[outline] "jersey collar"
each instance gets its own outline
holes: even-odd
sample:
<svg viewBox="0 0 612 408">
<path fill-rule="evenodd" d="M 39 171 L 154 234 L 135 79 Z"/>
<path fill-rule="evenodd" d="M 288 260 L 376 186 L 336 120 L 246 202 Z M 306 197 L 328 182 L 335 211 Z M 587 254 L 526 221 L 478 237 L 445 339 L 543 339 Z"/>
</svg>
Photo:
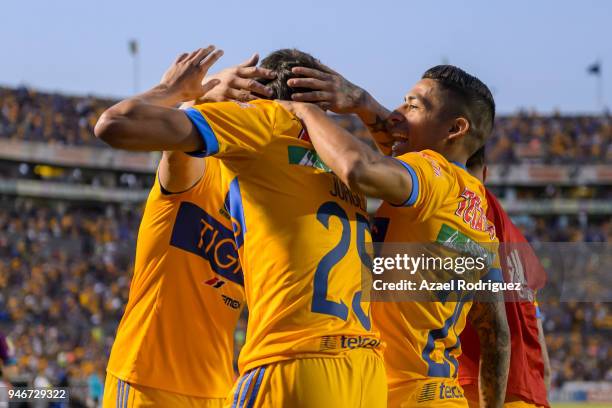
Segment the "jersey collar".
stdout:
<svg viewBox="0 0 612 408">
<path fill-rule="evenodd" d="M 467 171 L 467 170 L 466 166 L 460 163 L 455 161 L 451 161 L 451 163 Z"/>
</svg>

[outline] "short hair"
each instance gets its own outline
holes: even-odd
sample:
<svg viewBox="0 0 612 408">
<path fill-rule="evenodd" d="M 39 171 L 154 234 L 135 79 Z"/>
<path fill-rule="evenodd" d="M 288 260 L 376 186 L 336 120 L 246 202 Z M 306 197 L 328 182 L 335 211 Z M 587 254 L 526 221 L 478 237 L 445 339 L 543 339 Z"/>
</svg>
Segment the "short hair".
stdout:
<svg viewBox="0 0 612 408">
<path fill-rule="evenodd" d="M 466 163 L 466 166 L 468 170 L 472 170 L 477 168 L 482 167 L 485 165 L 485 146 L 483 145 L 474 153 L 468 159 Z"/>
<path fill-rule="evenodd" d="M 453 114 L 465 115 L 470 125 L 469 134 L 471 138 L 468 148 L 472 154 L 481 147 L 492 132 L 495 116 L 495 103 L 491 91 L 481 80 L 457 67 L 450 65 L 439 65 L 428 69 L 421 78 L 434 80 L 441 86 L 443 90 L 448 92 L 454 97 L 447 100 L 454 102 L 453 106 L 447 106 L 446 110 Z"/>
<path fill-rule="evenodd" d="M 293 67 L 301 66 L 314 69 L 323 70 L 323 68 L 317 59 L 305 52 L 295 49 L 281 49 L 271 53 L 260 62 L 260 67 L 270 69 L 276 73 L 275 79 L 259 79 L 259 82 L 269 87 L 273 92 L 271 99 L 291 100 L 292 93 L 311 92 L 313 89 L 301 88 L 292 88 L 287 83 L 288 79 L 302 77 L 301 75 L 297 75 L 292 72 Z"/>
</svg>

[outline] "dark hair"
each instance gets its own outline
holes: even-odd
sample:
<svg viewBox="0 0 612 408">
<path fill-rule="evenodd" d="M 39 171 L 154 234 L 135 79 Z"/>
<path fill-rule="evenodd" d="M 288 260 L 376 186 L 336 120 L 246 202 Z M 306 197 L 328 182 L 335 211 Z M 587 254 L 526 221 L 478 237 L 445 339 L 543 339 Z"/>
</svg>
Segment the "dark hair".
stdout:
<svg viewBox="0 0 612 408">
<path fill-rule="evenodd" d="M 485 165 L 485 147 L 484 145 L 481 147 L 474 153 L 472 155 L 467 161 L 466 163 L 466 167 L 470 170 L 477 168 L 482 167 Z"/>
<path fill-rule="evenodd" d="M 464 115 L 469 122 L 470 128 L 468 135 L 472 136 L 468 148 L 472 153 L 485 144 L 486 140 L 492 132 L 495 116 L 495 103 L 492 95 L 489 89 L 482 81 L 459 68 L 451 65 L 439 65 L 429 69 L 423 74 L 422 78 L 435 80 L 440 84 L 443 90 L 448 92 L 453 96 L 449 100 L 454 101 L 454 106 L 446 108 L 450 113 L 455 114 Z"/>
<path fill-rule="evenodd" d="M 292 93 L 307 92 L 313 91 L 312 89 L 292 88 L 287 85 L 287 80 L 302 76 L 294 74 L 291 70 L 293 67 L 300 66 L 322 70 L 322 68 L 319 62 L 311 55 L 296 49 L 281 49 L 271 53 L 260 62 L 260 67 L 270 69 L 276 73 L 276 77 L 272 80 L 268 79 L 259 79 L 259 82 L 271 88 L 274 93 L 270 98 L 272 99 L 291 100 Z"/>
</svg>

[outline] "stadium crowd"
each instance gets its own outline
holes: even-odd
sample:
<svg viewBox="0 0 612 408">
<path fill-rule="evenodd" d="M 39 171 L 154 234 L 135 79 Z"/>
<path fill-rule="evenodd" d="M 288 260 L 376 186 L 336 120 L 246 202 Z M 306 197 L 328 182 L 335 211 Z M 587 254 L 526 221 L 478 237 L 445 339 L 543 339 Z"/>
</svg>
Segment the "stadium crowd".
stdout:
<svg viewBox="0 0 612 408">
<path fill-rule="evenodd" d="M 488 155 L 491 162 L 511 164 L 526 161 L 532 162 L 561 163 L 574 162 L 578 163 L 612 161 L 612 117 L 609 113 L 599 116 L 568 116 L 557 113 L 552 115 L 544 116 L 533 112 L 521 111 L 517 115 L 497 117 L 494 133 L 489 144 Z M 103 110 L 111 104 L 112 100 L 89 97 L 77 97 L 39 92 L 23 87 L 14 89 L 0 87 L 0 138 L 50 143 L 61 143 L 71 145 L 84 145 L 103 146 L 93 135 L 93 128 L 97 119 Z M 338 117 L 344 126 L 358 133 L 366 132 L 354 116 Z"/>
<path fill-rule="evenodd" d="M 90 97 L 73 97 L 60 94 L 42 93 L 23 87 L 14 89 L 8 88 L 0 88 L 0 137 L 28 141 L 51 143 L 61 143 L 71 145 L 101 145 L 92 133 L 97 119 L 105 108 L 110 105 L 113 101 Z"/>
<path fill-rule="evenodd" d="M 133 247 L 139 219 L 138 209 L 122 210 L 112 207 L 89 209 L 64 207 L 61 203 L 54 209 L 32 200 L 12 199 L 0 201 L 0 329 L 7 337 L 9 348 L 4 364 L 4 377 L 14 384 L 68 384 L 82 388 L 82 392 L 96 395 L 95 389 L 101 390 L 104 379 L 105 359 L 99 357 L 108 355 L 116 326 L 121 316 L 128 295 Z"/>
<path fill-rule="evenodd" d="M 42 384 L 67 385 L 80 390 L 83 398 L 100 399 L 106 360 L 128 295 L 134 247 L 141 211 L 140 206 L 62 202 L 0 196 L 0 341 L 5 335 L 9 351 L 0 354 L 3 378 L 17 384 Z M 518 115 L 498 118 L 488 154 L 491 162 L 511 164 L 524 161 L 547 163 L 598 163 L 612 160 L 612 116 L 542 116 L 521 111 Z M 612 380 L 612 320 L 609 303 L 582 303 L 545 300 L 541 306 L 553 373 L 553 386 L 558 387 L 571 380 Z M 113 101 L 90 97 L 76 97 L 38 92 L 22 87 L 16 89 L 0 88 L 0 139 L 7 139 L 73 145 L 102 146 L 93 135 L 93 127 L 98 116 Z M 515 219 L 531 242 L 612 242 L 612 232 L 609 217 L 594 218 L 584 214 L 577 217 L 537 217 L 524 215 Z M 101 175 L 70 169 L 51 177 L 62 181 L 100 185 L 145 188 L 151 184 L 151 176 L 143 175 L 122 180 L 122 175 Z M 35 169 L 12 165 L 0 165 L 0 177 L 44 178 Z M 245 340 L 246 317 L 241 320 L 235 333 L 237 354 Z M 336 117 L 345 127 L 358 133 L 364 131 L 353 117 Z M 561 193 L 552 191 L 522 191 L 517 194 L 555 197 Z M 592 194 L 610 198 L 608 190 Z"/>
</svg>

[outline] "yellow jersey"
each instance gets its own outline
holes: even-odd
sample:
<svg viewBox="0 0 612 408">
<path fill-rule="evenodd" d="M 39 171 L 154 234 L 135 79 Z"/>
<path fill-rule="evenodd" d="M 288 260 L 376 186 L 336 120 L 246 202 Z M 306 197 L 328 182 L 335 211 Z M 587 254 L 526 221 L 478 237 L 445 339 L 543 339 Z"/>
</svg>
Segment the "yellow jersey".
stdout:
<svg viewBox="0 0 612 408">
<path fill-rule="evenodd" d="M 131 282 L 128 302 L 113 345 L 107 369 L 114 376 L 126 382 L 201 398 L 225 398 L 233 384 L 234 330 L 244 304 L 243 278 L 227 205 L 227 189 L 222 181 L 219 161 L 208 157 L 204 174 L 194 187 L 183 193 L 165 194 L 157 178 L 148 198 L 140 226 L 137 243 L 134 274 Z"/>
<path fill-rule="evenodd" d="M 380 342 L 378 334 L 372 330 L 368 302 L 362 302 L 361 266 L 372 261 L 365 248 L 371 240 L 364 196 L 353 193 L 320 161 L 299 120 L 274 101 L 259 100 L 249 103 L 226 102 L 199 105 L 185 111 L 202 135 L 206 147 L 202 154 L 221 158 L 230 179 L 230 208 L 243 271 L 249 315 L 246 342 L 238 359 L 241 373 L 272 362 L 303 357 L 338 356 L 344 351 L 357 348 L 378 349 Z"/>
<path fill-rule="evenodd" d="M 463 166 L 449 162 L 437 152 L 427 150 L 420 152 L 411 152 L 396 158 L 406 169 L 412 178 L 413 189 L 407 201 L 401 206 L 394 206 L 384 202 L 377 211 L 375 221 L 375 239 L 387 243 L 419 243 L 428 245 L 436 243 L 452 250 L 457 243 L 479 248 L 493 255 L 486 277 L 498 281 L 501 275 L 499 267 L 494 226 L 486 219 L 486 203 L 484 187 L 480 181 L 469 174 Z M 387 345 L 384 354 L 390 390 L 406 381 L 437 377 L 456 378 L 458 365 L 457 359 L 461 352 L 459 335 L 465 326 L 466 318 L 472 304 L 470 296 L 458 292 L 432 301 L 374 302 L 372 307 L 375 323 Z M 482 277 L 479 272 L 476 281 Z"/>
</svg>

